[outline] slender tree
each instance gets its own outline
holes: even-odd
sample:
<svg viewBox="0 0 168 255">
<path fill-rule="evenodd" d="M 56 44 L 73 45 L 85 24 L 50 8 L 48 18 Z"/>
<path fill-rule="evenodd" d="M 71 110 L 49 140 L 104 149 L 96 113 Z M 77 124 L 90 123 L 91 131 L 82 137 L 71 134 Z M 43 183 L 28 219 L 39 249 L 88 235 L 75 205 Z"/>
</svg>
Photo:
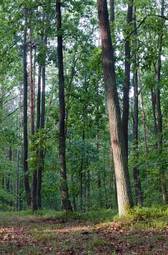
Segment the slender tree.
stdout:
<svg viewBox="0 0 168 255">
<path fill-rule="evenodd" d="M 163 141 L 163 121 L 161 105 L 161 95 L 160 90 L 161 78 L 162 62 L 161 57 L 163 49 L 163 45 L 164 25 L 165 21 L 163 18 L 161 21 L 162 24 L 160 32 L 158 38 L 158 58 L 156 66 L 156 110 L 157 130 L 157 136 L 158 150 L 160 154 L 162 153 Z M 166 178 L 164 166 L 162 165 L 160 172 L 161 186 L 162 192 L 163 202 L 167 204 L 168 202 L 168 194 Z M 161 17 L 164 17 L 165 7 L 165 0 L 161 0 L 161 13 L 160 11 Z"/>
<path fill-rule="evenodd" d="M 23 158 L 24 176 L 24 183 L 26 195 L 26 198 L 28 207 L 32 206 L 31 205 L 31 193 L 29 181 L 28 164 L 28 129 L 27 124 L 28 116 L 27 112 L 28 104 L 27 100 L 28 90 L 28 83 L 27 64 L 27 18 L 28 12 L 26 8 L 25 7 L 24 13 L 25 17 L 24 34 L 23 56 L 23 65 L 24 83 L 24 89 L 23 116 L 23 136 L 24 140 L 23 147 Z"/>
<path fill-rule="evenodd" d="M 36 157 L 37 155 L 37 169 L 34 170 L 33 174 L 32 191 L 32 207 L 33 211 L 37 210 L 38 208 L 38 193 L 37 186 L 38 172 L 40 161 L 39 148 L 37 148 Z M 38 80 L 37 97 L 37 111 L 36 128 L 36 132 L 38 132 L 40 128 L 40 121 L 41 103 L 41 66 L 39 63 L 38 76 Z"/>
<path fill-rule="evenodd" d="M 40 129 L 43 130 L 44 130 L 45 126 L 45 99 L 46 81 L 46 56 L 47 38 L 46 32 L 45 30 L 44 40 L 43 44 L 44 42 L 45 52 L 44 59 L 41 72 L 42 72 L 42 78 L 41 76 L 42 81 L 41 98 L 41 106 L 40 123 Z M 39 158 L 40 156 L 38 168 L 37 189 L 38 207 L 40 209 L 42 205 L 41 202 L 41 192 L 42 180 L 42 176 L 44 169 L 45 152 L 44 148 L 41 148 L 39 152 Z"/>
<path fill-rule="evenodd" d="M 57 48 L 58 68 L 59 88 L 59 155 L 60 165 L 61 171 L 60 169 L 61 179 L 61 183 L 60 187 L 61 191 L 61 196 L 63 209 L 67 211 L 72 211 L 72 208 L 71 203 L 69 199 L 69 194 L 67 180 L 66 158 L 66 142 L 65 121 L 65 105 L 64 84 L 64 74 L 63 53 L 63 46 L 62 25 L 61 4 L 61 0 L 56 0 L 56 9 L 57 29 Z"/>
<path fill-rule="evenodd" d="M 133 140 L 135 155 L 135 160 L 137 163 L 138 159 L 139 155 L 138 150 L 138 136 L 139 116 L 139 109 L 138 90 L 139 87 L 138 82 L 138 58 L 137 53 L 138 45 L 136 17 L 136 7 L 134 6 L 134 50 L 134 58 L 133 65 L 134 63 L 133 74 L 133 78 L 134 98 L 134 104 L 133 123 Z M 133 169 L 134 184 L 135 190 L 135 196 L 136 204 L 142 206 L 143 202 L 142 190 L 141 186 L 141 182 L 139 169 L 136 162 L 135 165 Z"/>
<path fill-rule="evenodd" d="M 130 76 L 131 58 L 131 45 L 130 40 L 131 42 L 130 36 L 128 36 L 128 32 L 126 33 L 125 46 L 125 81 L 123 91 L 123 109 L 122 122 L 124 137 L 124 139 L 126 151 L 127 158 L 128 156 L 128 131 L 129 113 L 129 100 L 130 82 Z M 131 23 L 132 25 L 133 15 L 133 0 L 129 1 L 128 1 L 127 20 L 127 30 L 130 31 Z"/>
</svg>

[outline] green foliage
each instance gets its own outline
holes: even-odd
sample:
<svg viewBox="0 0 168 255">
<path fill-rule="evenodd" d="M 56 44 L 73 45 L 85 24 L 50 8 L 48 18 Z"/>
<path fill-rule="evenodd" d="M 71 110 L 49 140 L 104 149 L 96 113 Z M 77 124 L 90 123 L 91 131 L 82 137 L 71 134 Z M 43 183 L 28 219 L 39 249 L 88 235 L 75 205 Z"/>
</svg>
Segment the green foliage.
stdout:
<svg viewBox="0 0 168 255">
<path fill-rule="evenodd" d="M 29 56 L 30 50 L 29 33 L 32 29 L 33 57 L 35 64 L 35 92 L 37 92 L 38 66 L 46 64 L 46 127 L 37 131 L 31 137 L 30 118 L 30 94 L 28 94 L 28 111 L 29 155 L 28 159 L 30 187 L 32 183 L 32 175 L 39 163 L 39 152 L 42 148 L 45 152 L 45 169 L 43 174 L 42 191 L 42 203 L 44 208 L 50 208 L 56 210 L 61 210 L 61 200 L 59 187 L 60 183 L 60 166 L 58 150 L 59 136 L 58 130 L 59 120 L 58 81 L 57 48 L 57 35 L 55 21 L 55 3 L 49 0 L 45 1 L 20 1 L 5 0 L 0 5 L 0 103 L 0 180 L 3 184 L 0 188 L 0 192 L 2 200 L 2 208 L 8 207 L 12 208 L 16 205 L 16 200 L 19 196 L 20 209 L 26 208 L 23 178 L 23 124 L 23 56 L 24 8 L 28 8 L 28 43 L 27 47 L 28 77 L 29 75 Z M 61 33 L 63 37 L 66 115 L 66 139 L 67 176 L 70 198 L 74 209 L 78 211 L 95 210 L 100 208 L 116 208 L 116 203 L 114 169 L 110 149 L 107 115 L 104 97 L 103 74 L 101 48 L 99 44 L 98 26 L 96 1 L 92 0 L 82 1 L 71 0 L 62 2 L 62 26 Z M 144 201 L 144 206 L 150 206 L 162 203 L 162 194 L 160 186 L 160 173 L 165 172 L 165 180 L 168 180 L 167 164 L 168 113 L 167 109 L 168 99 L 168 68 L 167 53 L 168 37 L 166 20 L 158 16 L 160 12 L 160 5 L 155 1 L 139 0 L 133 1 L 136 7 L 137 23 L 137 31 L 133 31 L 133 24 L 127 27 L 126 16 L 126 7 L 129 1 L 121 0 L 115 3 L 116 20 L 112 27 L 112 33 L 115 51 L 116 71 L 116 81 L 121 107 L 123 98 L 123 87 L 125 80 L 124 68 L 125 56 L 125 37 L 129 36 L 131 44 L 131 78 L 134 71 L 138 69 L 139 97 L 139 134 L 138 149 L 134 144 L 132 132 L 133 120 L 133 87 L 131 82 L 130 99 L 129 149 L 129 165 L 132 189 L 134 195 L 134 183 L 132 170 L 136 165 L 140 172 Z M 162 152 L 158 152 L 157 144 L 158 138 L 154 132 L 154 119 L 151 101 L 151 89 L 155 90 L 158 84 L 161 98 L 161 108 L 163 119 L 163 141 Z M 162 36 L 161 64 L 162 64 L 160 85 L 156 80 L 156 75 L 160 42 Z M 145 150 L 143 113 L 145 115 L 148 150 Z M 82 214 L 81 218 L 87 218 L 93 220 L 99 216 L 92 212 Z M 104 220 L 103 212 L 98 210 L 100 220 Z M 46 47 L 43 41 L 46 32 L 48 42 Z M 12 159 L 9 158 L 9 149 L 12 149 Z M 137 65 L 133 64 L 136 53 Z M 19 192 L 15 189 L 18 180 Z M 35 93 L 35 110 L 37 94 Z M 12 184 L 8 188 L 8 180 Z M 167 6 L 165 6 L 165 14 L 167 11 Z"/>
</svg>

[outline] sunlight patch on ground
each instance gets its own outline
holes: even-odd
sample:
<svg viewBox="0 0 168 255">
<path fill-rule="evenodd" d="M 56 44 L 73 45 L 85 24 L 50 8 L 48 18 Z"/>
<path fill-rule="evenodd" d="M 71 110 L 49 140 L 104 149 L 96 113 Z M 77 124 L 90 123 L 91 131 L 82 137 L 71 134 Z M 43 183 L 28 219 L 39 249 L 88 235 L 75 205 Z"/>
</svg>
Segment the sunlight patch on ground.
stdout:
<svg viewBox="0 0 168 255">
<path fill-rule="evenodd" d="M 70 226 L 66 227 L 57 229 L 47 229 L 42 232 L 46 232 L 44 233 L 48 232 L 63 233 L 67 233 L 82 232 L 89 232 L 93 230 L 94 229 L 89 226 Z"/>
</svg>

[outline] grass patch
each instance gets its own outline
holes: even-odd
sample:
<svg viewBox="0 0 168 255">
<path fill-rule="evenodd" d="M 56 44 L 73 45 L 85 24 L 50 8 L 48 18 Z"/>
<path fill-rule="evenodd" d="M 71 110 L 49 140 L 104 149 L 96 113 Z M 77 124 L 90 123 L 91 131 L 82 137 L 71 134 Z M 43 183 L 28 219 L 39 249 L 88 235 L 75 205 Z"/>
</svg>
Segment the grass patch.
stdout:
<svg viewBox="0 0 168 255">
<path fill-rule="evenodd" d="M 49 210 L 39 210 L 34 213 L 33 214 L 31 210 L 22 211 L 18 212 L 13 211 L 7 212 L 0 212 L 0 218 L 4 218 L 2 219 L 9 218 L 20 217 L 28 219 L 33 219 L 34 216 L 37 219 L 43 218 L 45 221 L 45 219 L 48 220 L 49 219 L 54 220 L 56 219 L 62 221 L 76 220 L 87 221 L 94 223 L 96 223 L 112 221 L 116 213 L 117 212 L 110 209 L 101 209 L 96 211 L 91 211 L 83 213 L 77 212 L 69 212 Z"/>
</svg>

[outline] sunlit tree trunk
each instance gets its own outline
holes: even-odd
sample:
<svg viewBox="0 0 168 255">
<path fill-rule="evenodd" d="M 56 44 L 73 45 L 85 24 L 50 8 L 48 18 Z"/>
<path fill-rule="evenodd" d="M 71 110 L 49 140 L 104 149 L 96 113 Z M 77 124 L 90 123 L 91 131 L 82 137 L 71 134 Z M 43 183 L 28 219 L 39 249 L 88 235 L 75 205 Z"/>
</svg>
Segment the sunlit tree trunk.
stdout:
<svg viewBox="0 0 168 255">
<path fill-rule="evenodd" d="M 115 171 L 117 191 L 118 206 L 119 212 L 119 216 L 127 214 L 127 209 L 132 206 L 132 201 L 130 189 L 130 185 L 128 171 L 127 158 L 126 154 L 121 122 L 120 110 L 117 91 L 116 86 L 115 67 L 114 56 L 114 51 L 112 45 L 110 30 L 108 15 L 107 4 L 107 0 L 97 0 L 100 32 L 102 47 L 103 66 L 105 87 L 107 100 L 107 106 L 109 119 L 109 123 L 111 142 Z"/>
</svg>

